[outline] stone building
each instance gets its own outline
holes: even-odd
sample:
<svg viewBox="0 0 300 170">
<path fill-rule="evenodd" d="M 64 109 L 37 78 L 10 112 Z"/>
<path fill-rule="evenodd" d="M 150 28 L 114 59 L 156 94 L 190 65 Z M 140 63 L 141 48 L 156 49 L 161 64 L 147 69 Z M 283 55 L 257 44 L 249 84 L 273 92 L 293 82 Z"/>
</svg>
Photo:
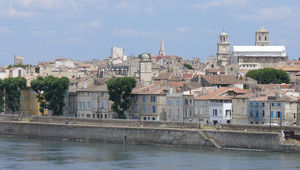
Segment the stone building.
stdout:
<svg viewBox="0 0 300 170">
<path fill-rule="evenodd" d="M 232 51 L 231 64 L 238 64 L 240 67 L 240 69 L 256 69 L 270 67 L 280 67 L 285 66 L 288 58 L 286 51 L 285 46 L 270 46 L 269 31 L 262 27 L 260 29 L 256 31 L 255 42 L 255 46 L 233 46 Z"/>
<path fill-rule="evenodd" d="M 80 118 L 97 119 L 110 119 L 114 117 L 112 112 L 111 111 L 108 90 L 106 84 L 98 86 L 93 86 L 89 88 L 77 90 L 77 94 L 76 98 L 77 104 L 77 113 L 76 117 Z"/>
<path fill-rule="evenodd" d="M 269 31 L 267 30 L 263 27 L 260 28 L 260 29 L 256 31 L 256 37 L 255 46 L 269 46 Z"/>
<path fill-rule="evenodd" d="M 194 104 L 194 97 L 193 95 L 177 94 L 179 93 L 175 94 L 167 94 L 167 99 L 166 97 L 167 103 L 167 108 L 166 110 L 167 114 L 166 119 L 167 121 L 184 122 L 189 122 L 194 121 L 194 107 L 193 102 Z"/>
<path fill-rule="evenodd" d="M 147 54 L 146 53 L 142 55 L 140 60 L 139 63 L 139 74 L 140 72 L 139 76 L 140 82 L 144 84 L 146 86 L 151 84 L 152 80 L 152 62 L 151 57 Z"/>
<path fill-rule="evenodd" d="M 153 85 L 149 86 L 138 88 L 133 89 L 132 93 L 132 97 L 130 109 L 128 113 L 127 113 L 129 118 L 132 119 L 142 120 L 147 121 L 165 121 L 166 119 L 166 91 L 167 93 L 166 87 L 162 86 L 159 84 L 151 84 Z"/>
<path fill-rule="evenodd" d="M 217 45 L 217 64 L 225 67 L 226 66 L 229 64 L 230 54 L 231 56 L 230 47 L 230 42 L 228 40 L 228 34 L 226 32 L 222 32 L 219 37 L 219 41 Z"/>
</svg>

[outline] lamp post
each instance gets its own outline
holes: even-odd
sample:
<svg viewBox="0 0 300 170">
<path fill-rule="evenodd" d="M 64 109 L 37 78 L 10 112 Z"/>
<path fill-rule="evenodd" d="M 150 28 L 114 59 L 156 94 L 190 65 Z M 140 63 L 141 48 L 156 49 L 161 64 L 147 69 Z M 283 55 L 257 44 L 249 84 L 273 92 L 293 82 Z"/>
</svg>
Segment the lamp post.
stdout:
<svg viewBox="0 0 300 170">
<path fill-rule="evenodd" d="M 271 103 L 269 104 L 270 108 L 270 122 L 269 120 L 270 131 L 271 133 Z"/>
</svg>

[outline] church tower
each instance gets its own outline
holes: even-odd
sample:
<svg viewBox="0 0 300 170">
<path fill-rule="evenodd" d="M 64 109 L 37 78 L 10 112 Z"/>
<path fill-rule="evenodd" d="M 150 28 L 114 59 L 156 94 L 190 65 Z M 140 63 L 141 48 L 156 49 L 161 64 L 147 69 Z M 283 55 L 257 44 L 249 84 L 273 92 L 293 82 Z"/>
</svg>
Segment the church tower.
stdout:
<svg viewBox="0 0 300 170">
<path fill-rule="evenodd" d="M 217 59 L 218 65 L 227 66 L 229 61 L 228 61 L 230 57 L 230 44 L 228 40 L 228 35 L 227 33 L 223 31 L 220 35 L 219 37 L 219 41 L 217 45 Z"/>
<path fill-rule="evenodd" d="M 142 55 L 139 62 L 139 78 L 140 82 L 144 84 L 146 86 L 150 85 L 152 81 L 152 63 L 151 56 L 145 53 L 145 54 Z"/>
<path fill-rule="evenodd" d="M 162 36 L 160 48 L 158 56 L 166 56 L 166 54 L 164 44 L 164 40 Z"/>
<path fill-rule="evenodd" d="M 256 31 L 256 38 L 255 45 L 258 46 L 269 46 L 269 34 L 268 30 L 267 30 L 263 27 L 260 28 L 260 29 Z"/>
</svg>

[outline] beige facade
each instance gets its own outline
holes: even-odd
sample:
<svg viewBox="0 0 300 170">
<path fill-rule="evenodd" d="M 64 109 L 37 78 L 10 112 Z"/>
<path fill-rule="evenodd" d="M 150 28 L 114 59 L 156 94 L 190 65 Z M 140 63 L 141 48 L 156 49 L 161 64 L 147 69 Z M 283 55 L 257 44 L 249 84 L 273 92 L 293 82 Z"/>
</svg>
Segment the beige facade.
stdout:
<svg viewBox="0 0 300 170">
<path fill-rule="evenodd" d="M 247 124 L 249 123 L 248 118 L 248 98 L 246 97 L 242 97 L 242 96 L 240 97 L 236 97 L 232 99 L 232 123 L 237 124 Z"/>
<path fill-rule="evenodd" d="M 140 61 L 139 62 L 140 82 L 142 82 L 145 86 L 146 84 L 146 86 L 151 84 L 152 80 L 152 64 L 151 57 L 147 54 L 143 54 Z"/>
<path fill-rule="evenodd" d="M 128 112 L 129 116 L 130 119 L 134 119 L 148 121 L 165 121 L 166 119 L 166 95 L 164 94 L 132 94 L 132 97 L 130 111 Z"/>
<path fill-rule="evenodd" d="M 224 32 L 222 32 L 219 37 L 220 38 L 218 43 L 217 46 L 217 59 L 218 65 L 225 66 L 226 66 L 230 63 L 228 63 L 231 53 L 230 52 L 230 44 L 228 40 L 228 34 Z"/>
</svg>

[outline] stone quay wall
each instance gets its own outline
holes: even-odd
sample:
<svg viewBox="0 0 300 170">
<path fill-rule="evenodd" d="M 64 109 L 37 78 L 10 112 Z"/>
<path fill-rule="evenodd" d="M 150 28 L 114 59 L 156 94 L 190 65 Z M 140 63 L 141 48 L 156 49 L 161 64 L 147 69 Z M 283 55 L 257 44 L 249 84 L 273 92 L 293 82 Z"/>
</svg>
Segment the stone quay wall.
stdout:
<svg viewBox="0 0 300 170">
<path fill-rule="evenodd" d="M 0 134 L 5 135 L 24 136 L 28 137 L 48 139 L 70 140 L 98 141 L 116 143 L 139 144 L 154 144 L 161 145 L 184 146 L 208 146 L 220 148 L 252 149 L 275 151 L 283 151 L 300 152 L 300 148 L 299 145 L 287 145 L 283 144 L 284 137 L 283 139 L 280 133 L 260 132 L 252 132 L 213 130 L 189 129 L 167 128 L 143 127 L 125 127 L 89 125 L 57 123 L 35 122 L 9 121 L 0 121 Z"/>
</svg>

